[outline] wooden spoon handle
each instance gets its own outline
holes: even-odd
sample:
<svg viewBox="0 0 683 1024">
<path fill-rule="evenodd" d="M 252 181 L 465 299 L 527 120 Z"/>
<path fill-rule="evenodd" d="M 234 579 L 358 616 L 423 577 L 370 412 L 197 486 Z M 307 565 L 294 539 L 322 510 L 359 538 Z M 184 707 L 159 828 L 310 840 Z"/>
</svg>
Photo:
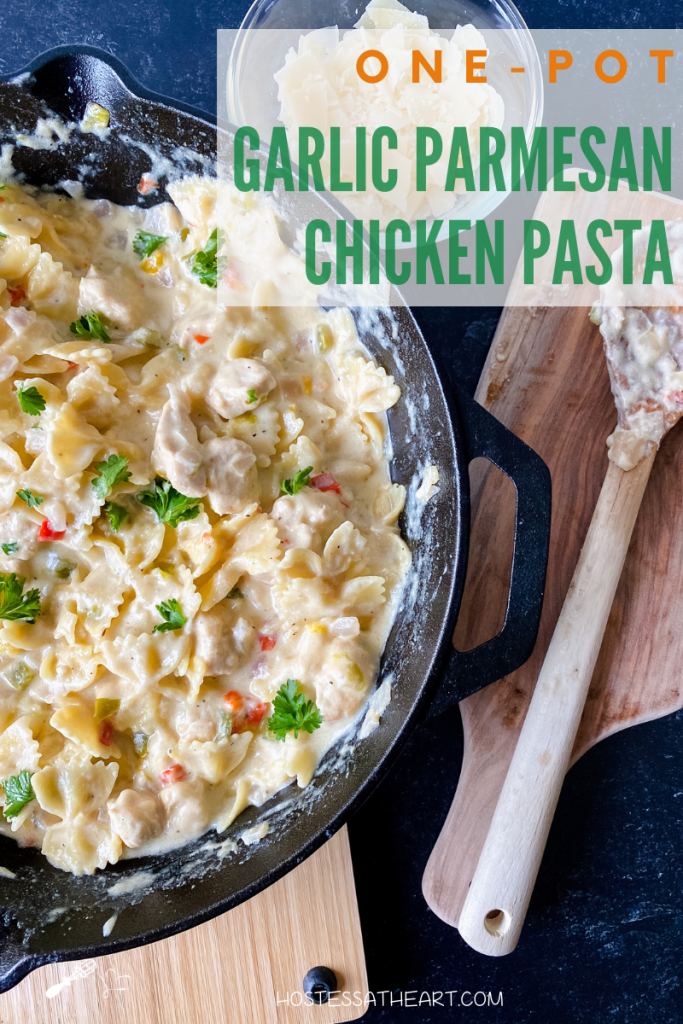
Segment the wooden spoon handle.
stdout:
<svg viewBox="0 0 683 1024">
<path fill-rule="evenodd" d="M 516 948 L 579 725 L 588 690 L 641 501 L 656 454 L 655 450 L 628 473 L 610 463 L 582 551 L 550 644 L 533 695 L 458 924 L 459 931 L 466 942 L 480 953 L 494 956 L 507 954 Z"/>
</svg>

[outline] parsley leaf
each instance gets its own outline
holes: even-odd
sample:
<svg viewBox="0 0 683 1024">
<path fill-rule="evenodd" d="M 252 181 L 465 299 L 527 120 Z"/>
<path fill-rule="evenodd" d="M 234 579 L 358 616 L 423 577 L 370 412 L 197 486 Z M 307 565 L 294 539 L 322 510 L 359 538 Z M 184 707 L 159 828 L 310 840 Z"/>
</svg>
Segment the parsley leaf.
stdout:
<svg viewBox="0 0 683 1024">
<path fill-rule="evenodd" d="M 219 257 L 217 254 L 224 244 L 225 234 L 223 230 L 216 228 L 211 234 L 203 249 L 191 255 L 186 259 L 192 259 L 191 273 L 197 277 L 201 283 L 213 288 L 217 288 L 218 280 L 218 275 L 222 274 L 227 267 L 228 261 L 226 256 Z"/>
<path fill-rule="evenodd" d="M 247 393 L 248 403 L 251 404 L 257 401 L 257 397 L 254 388 L 248 389 Z"/>
<path fill-rule="evenodd" d="M 44 500 L 43 497 L 37 495 L 33 495 L 31 491 L 27 489 L 23 489 L 15 493 L 31 508 L 36 507 L 42 504 Z"/>
<path fill-rule="evenodd" d="M 6 239 L 7 237 L 8 236 L 4 233 L 0 232 L 0 238 Z"/>
<path fill-rule="evenodd" d="M 136 235 L 133 242 L 133 251 L 142 259 L 148 257 L 166 241 L 169 236 L 160 236 L 139 230 Z"/>
<path fill-rule="evenodd" d="M 78 319 L 70 324 L 70 331 L 78 337 L 89 339 L 96 339 L 105 342 L 111 342 L 111 339 L 102 321 L 101 316 L 98 312 L 94 311 L 93 312 L 84 314 Z"/>
<path fill-rule="evenodd" d="M 126 469 L 129 460 L 124 456 L 113 454 L 106 460 L 95 464 L 94 468 L 100 475 L 92 481 L 93 490 L 98 498 L 105 499 L 116 484 L 126 482 L 132 474 Z"/>
<path fill-rule="evenodd" d="M 319 728 L 323 720 L 322 715 L 312 700 L 307 701 L 304 694 L 299 692 L 299 684 L 297 680 L 288 679 L 279 689 L 273 701 L 273 713 L 268 721 L 268 729 L 276 735 L 277 739 L 284 741 L 287 734 L 293 730 L 296 739 L 300 730 L 310 733 Z"/>
<path fill-rule="evenodd" d="M 297 471 L 292 479 L 285 479 L 281 485 L 281 493 L 288 495 L 295 495 L 305 486 L 309 484 L 309 480 L 313 467 L 309 466 L 302 470 Z"/>
<path fill-rule="evenodd" d="M 32 589 L 22 596 L 22 592 L 25 581 L 24 577 L 17 577 L 14 573 L 8 574 L 0 573 L 0 619 L 12 621 L 26 621 L 33 624 L 40 613 L 40 590 Z"/>
<path fill-rule="evenodd" d="M 36 797 L 31 782 L 32 774 L 23 769 L 19 774 L 1 782 L 5 793 L 5 803 L 3 811 L 4 815 L 7 819 L 17 817 L 23 808 Z"/>
<path fill-rule="evenodd" d="M 22 382 L 17 389 L 17 395 L 22 411 L 32 416 L 37 416 L 46 408 L 46 400 L 34 385 L 25 390 Z"/>
<path fill-rule="evenodd" d="M 158 521 L 167 524 L 175 529 L 179 522 L 196 518 L 201 510 L 200 499 L 187 497 L 173 488 L 169 481 L 156 477 L 153 489 L 141 492 L 137 496 L 137 500 L 142 504 L 150 508 L 156 513 Z"/>
<path fill-rule="evenodd" d="M 110 526 L 114 533 L 118 533 L 121 526 L 129 514 L 129 511 L 123 506 L 110 502 L 106 502 L 103 508 L 104 513 L 109 521 Z"/>
<path fill-rule="evenodd" d="M 175 599 L 170 599 L 168 602 L 162 602 L 155 607 L 165 621 L 155 626 L 153 632 L 160 633 L 181 629 L 187 620 L 183 613 L 179 602 Z"/>
<path fill-rule="evenodd" d="M 2 549 L 6 556 L 17 552 L 18 548 L 18 543 L 15 541 L 11 541 L 13 542 L 2 543 Z"/>
</svg>

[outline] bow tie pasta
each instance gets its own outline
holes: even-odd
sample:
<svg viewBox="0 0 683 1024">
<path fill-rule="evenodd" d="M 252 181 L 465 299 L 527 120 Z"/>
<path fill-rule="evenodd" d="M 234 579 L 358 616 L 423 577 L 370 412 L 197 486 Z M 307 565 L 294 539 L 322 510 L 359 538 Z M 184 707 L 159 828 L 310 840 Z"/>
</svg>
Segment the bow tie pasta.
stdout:
<svg viewBox="0 0 683 1024">
<path fill-rule="evenodd" d="M 208 178 L 190 178 L 168 187 L 174 201 L 145 211 L 26 190 L 10 182 L 0 192 L 0 830 L 42 850 L 53 866 L 85 874 L 118 860 L 182 845 L 211 827 L 225 830 L 247 805 L 260 806 L 284 785 L 306 786 L 321 756 L 362 710 L 372 685 L 410 559 L 396 523 L 404 501 L 404 487 L 390 482 L 384 412 L 399 399 L 399 388 L 360 346 L 348 310 L 324 314 L 314 303 L 295 308 L 262 305 L 262 295 L 294 279 L 294 258 L 279 240 L 272 212 L 227 191 L 223 199 L 232 212 L 225 235 L 217 227 L 217 185 Z M 266 289 L 247 243 L 267 236 L 274 277 Z M 216 301 L 220 275 L 235 295 L 235 305 Z"/>
</svg>

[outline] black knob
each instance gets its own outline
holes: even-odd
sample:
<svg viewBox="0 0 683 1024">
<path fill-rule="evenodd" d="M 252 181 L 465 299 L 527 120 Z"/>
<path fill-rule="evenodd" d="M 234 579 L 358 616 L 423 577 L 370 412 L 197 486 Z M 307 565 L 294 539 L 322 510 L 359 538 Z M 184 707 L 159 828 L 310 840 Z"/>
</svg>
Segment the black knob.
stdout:
<svg viewBox="0 0 683 1024">
<path fill-rule="evenodd" d="M 315 1004 L 322 1005 L 328 1002 L 330 994 L 337 991 L 337 979 L 335 974 L 330 968 L 323 966 L 318 966 L 309 970 L 304 979 L 303 986 L 304 993 L 307 998 Z"/>
</svg>

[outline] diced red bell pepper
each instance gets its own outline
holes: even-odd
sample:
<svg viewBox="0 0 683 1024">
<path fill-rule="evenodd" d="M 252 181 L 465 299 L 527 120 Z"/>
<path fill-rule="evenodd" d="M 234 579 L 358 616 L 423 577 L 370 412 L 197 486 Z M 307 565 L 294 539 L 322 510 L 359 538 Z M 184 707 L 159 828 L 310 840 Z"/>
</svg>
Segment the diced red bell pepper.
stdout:
<svg viewBox="0 0 683 1024">
<path fill-rule="evenodd" d="M 105 719 L 101 724 L 99 732 L 99 739 L 101 743 L 107 747 L 111 745 L 113 733 L 113 726 L 111 721 Z"/>
<path fill-rule="evenodd" d="M 259 634 L 258 638 L 260 645 L 262 651 L 270 651 L 275 647 L 277 640 L 276 636 L 265 635 Z"/>
<path fill-rule="evenodd" d="M 21 285 L 14 288 L 8 288 L 8 292 L 10 296 L 12 306 L 18 306 L 23 301 L 27 299 L 27 295 L 25 290 Z"/>
<path fill-rule="evenodd" d="M 246 715 L 244 705 L 244 698 L 238 691 L 232 690 L 225 694 L 224 701 L 232 718 L 232 733 L 239 733 L 243 731 L 245 727 Z"/>
<path fill-rule="evenodd" d="M 54 530 L 50 525 L 49 520 L 45 519 L 42 523 L 39 531 L 38 540 L 42 542 L 46 542 L 60 540 L 64 537 L 66 530 L 58 531 Z"/>
<path fill-rule="evenodd" d="M 267 703 L 259 702 L 258 703 L 252 704 L 247 711 L 246 722 L 248 726 L 255 726 L 259 725 L 268 707 Z"/>
<path fill-rule="evenodd" d="M 310 482 L 311 486 L 322 492 L 334 492 L 341 495 L 341 490 L 339 485 L 331 473 L 323 473 L 311 478 Z"/>
<path fill-rule="evenodd" d="M 244 701 L 242 695 L 237 691 L 232 690 L 225 694 L 224 701 L 229 708 L 232 714 L 236 715 L 243 710 Z"/>
<path fill-rule="evenodd" d="M 196 342 L 202 345 L 210 339 L 210 336 L 199 334 L 195 334 L 193 337 Z"/>
<path fill-rule="evenodd" d="M 170 785 L 184 780 L 186 776 L 185 769 L 179 764 L 177 763 L 172 765 L 160 773 L 159 778 L 161 785 L 164 786 Z"/>
<path fill-rule="evenodd" d="M 158 188 L 158 183 L 149 174 L 145 173 L 141 177 L 139 185 L 137 187 L 138 192 L 143 195 L 146 195 L 154 191 Z"/>
</svg>

